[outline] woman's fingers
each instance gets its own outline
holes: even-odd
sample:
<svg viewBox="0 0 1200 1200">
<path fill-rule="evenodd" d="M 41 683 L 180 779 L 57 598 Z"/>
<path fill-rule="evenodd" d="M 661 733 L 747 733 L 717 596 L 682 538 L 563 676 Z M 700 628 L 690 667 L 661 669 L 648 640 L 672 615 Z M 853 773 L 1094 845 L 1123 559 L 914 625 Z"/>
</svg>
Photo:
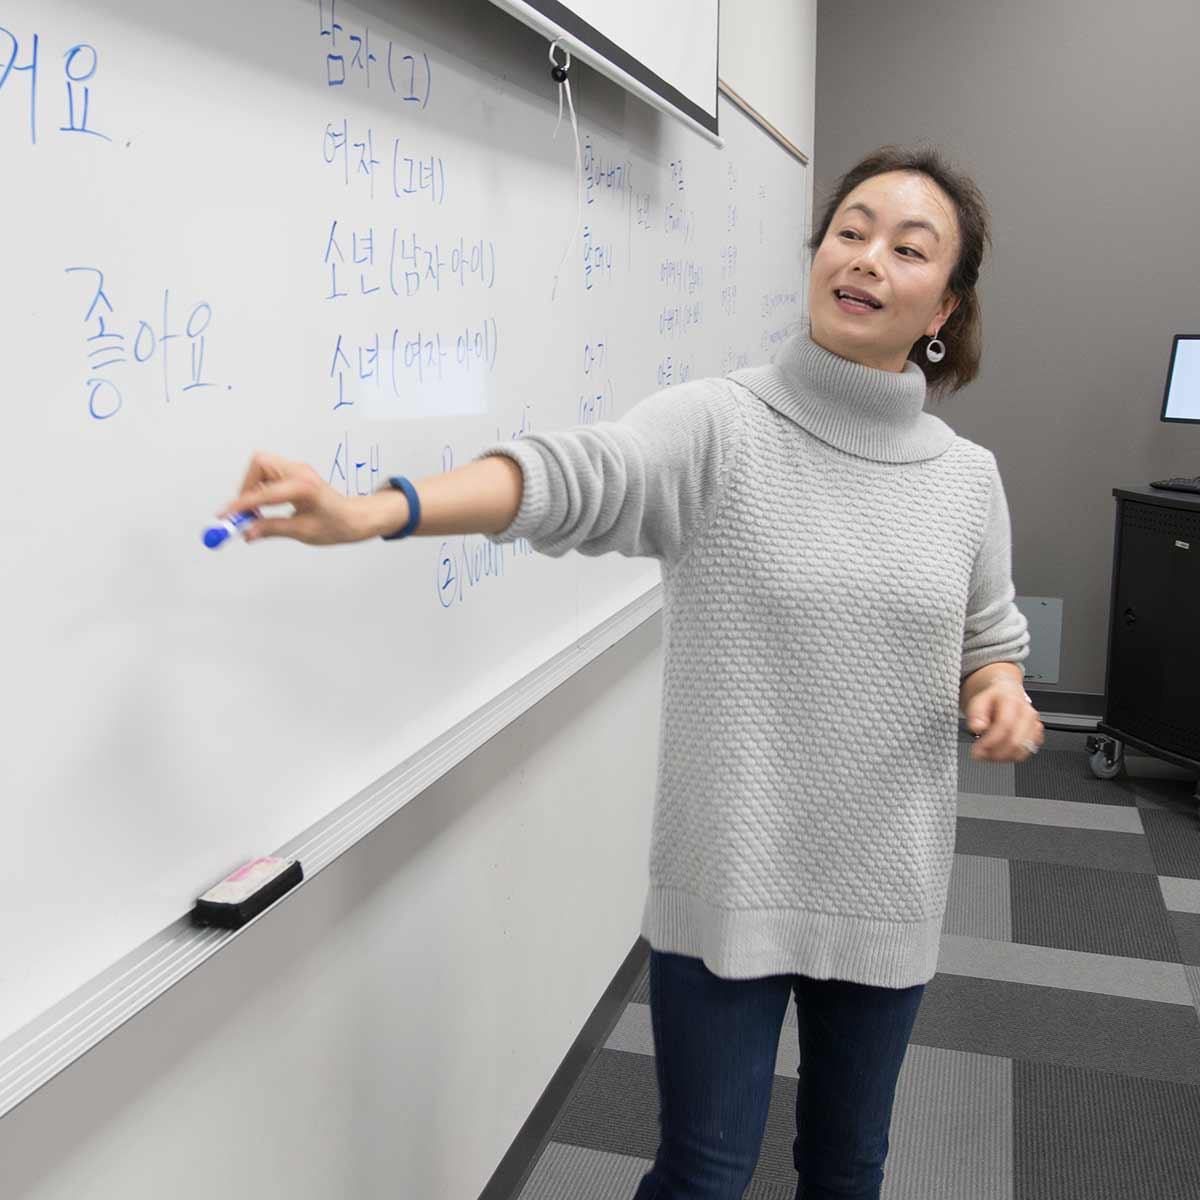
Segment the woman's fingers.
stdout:
<svg viewBox="0 0 1200 1200">
<path fill-rule="evenodd" d="M 225 517 L 235 512 L 252 511 L 266 505 L 291 503 L 300 509 L 309 505 L 315 500 L 320 485 L 313 471 L 304 464 L 295 465 L 304 469 L 280 478 L 265 478 L 251 484 L 230 504 L 220 511 L 218 516 Z"/>
<path fill-rule="evenodd" d="M 271 456 L 265 452 L 259 451 L 252 456 L 241 484 L 238 490 L 240 494 L 247 492 L 267 478 L 265 463 Z"/>
<path fill-rule="evenodd" d="M 239 489 L 239 494 L 244 494 L 266 482 L 282 480 L 304 464 L 294 463 L 278 455 L 265 451 L 258 451 L 253 454 Z"/>
<path fill-rule="evenodd" d="M 974 758 L 1000 762 L 1023 761 L 1033 754 L 1024 743 L 1028 740 L 1040 748 L 1044 743 L 1044 726 L 1037 716 L 1031 721 L 1019 712 L 1011 717 L 1007 714 L 994 720 L 987 733 L 979 738 L 972 747 L 972 753 Z M 1019 707 L 1023 709 L 1029 707 L 1023 703 Z"/>
<path fill-rule="evenodd" d="M 291 537 L 301 541 L 310 541 L 312 536 L 311 522 L 301 516 L 276 518 L 260 518 L 250 525 L 243 536 L 245 541 L 250 542 L 273 537 Z"/>
<path fill-rule="evenodd" d="M 242 535 L 246 541 L 284 537 L 315 545 L 337 544 L 362 540 L 368 535 L 360 502 L 343 495 L 324 481 L 309 464 L 289 460 L 263 451 L 253 456 L 237 498 L 218 513 L 219 518 L 239 512 L 254 512 L 257 519 L 248 525 Z M 257 511 L 263 507 L 291 504 L 293 511 L 286 516 L 264 517 Z"/>
<path fill-rule="evenodd" d="M 1024 700 L 1019 700 L 1007 689 L 995 688 L 992 694 L 992 701 L 987 728 L 975 744 L 982 754 L 988 754 L 998 747 L 1008 736 L 1008 732 L 1016 722 L 1017 715 L 1024 704 Z"/>
</svg>

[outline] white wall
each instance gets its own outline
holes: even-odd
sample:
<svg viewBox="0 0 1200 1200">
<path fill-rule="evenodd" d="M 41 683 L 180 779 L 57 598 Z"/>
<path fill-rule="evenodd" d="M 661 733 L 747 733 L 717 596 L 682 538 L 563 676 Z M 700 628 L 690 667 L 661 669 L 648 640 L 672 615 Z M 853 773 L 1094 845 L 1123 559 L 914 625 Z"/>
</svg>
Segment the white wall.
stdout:
<svg viewBox="0 0 1200 1200">
<path fill-rule="evenodd" d="M 817 0 L 721 0 L 719 75 L 811 159 L 814 143 Z"/>
<path fill-rule="evenodd" d="M 176 1200 L 285 1195 L 298 1200 L 407 1196 L 463 1200 L 479 1195 L 637 937 L 646 887 L 660 690 L 660 618 L 653 619 L 546 698 L 244 935 L 0 1121 L 0 1194 L 7 1200 L 157 1200 L 165 1189 Z M 722 0 L 722 75 L 808 153 L 813 141 L 815 1 Z"/>
</svg>

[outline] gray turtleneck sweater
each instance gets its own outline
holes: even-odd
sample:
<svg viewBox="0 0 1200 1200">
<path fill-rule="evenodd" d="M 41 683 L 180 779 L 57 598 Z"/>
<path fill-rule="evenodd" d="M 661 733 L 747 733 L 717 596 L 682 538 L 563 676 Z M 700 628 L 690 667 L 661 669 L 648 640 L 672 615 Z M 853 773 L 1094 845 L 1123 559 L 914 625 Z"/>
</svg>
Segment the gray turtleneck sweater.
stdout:
<svg viewBox="0 0 1200 1200">
<path fill-rule="evenodd" d="M 791 338 L 771 365 L 693 382 L 649 395 L 619 420 L 490 445 L 477 456 L 506 455 L 521 465 L 525 484 L 517 517 L 493 542 L 523 538 L 545 555 L 618 553 L 659 559 L 664 583 L 664 669 L 656 796 L 642 933 L 654 949 L 697 957 L 725 979 L 794 973 L 899 988 L 927 982 L 935 972 L 955 841 L 959 696 L 962 677 L 994 661 L 1022 662 L 1028 655 L 1028 623 L 1014 603 L 1008 507 L 994 456 L 924 410 L 925 374 L 911 361 L 898 373 L 866 367 L 825 350 L 805 330 Z"/>
</svg>

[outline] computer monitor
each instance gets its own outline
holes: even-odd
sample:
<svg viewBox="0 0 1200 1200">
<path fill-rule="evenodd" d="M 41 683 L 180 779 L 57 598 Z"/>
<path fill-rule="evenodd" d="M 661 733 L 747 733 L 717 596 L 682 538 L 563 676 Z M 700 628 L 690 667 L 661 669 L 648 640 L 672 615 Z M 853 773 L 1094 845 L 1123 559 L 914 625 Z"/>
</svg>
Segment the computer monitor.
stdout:
<svg viewBox="0 0 1200 1200">
<path fill-rule="evenodd" d="M 1200 334 L 1176 334 L 1174 338 L 1165 387 L 1161 420 L 1200 424 Z"/>
</svg>

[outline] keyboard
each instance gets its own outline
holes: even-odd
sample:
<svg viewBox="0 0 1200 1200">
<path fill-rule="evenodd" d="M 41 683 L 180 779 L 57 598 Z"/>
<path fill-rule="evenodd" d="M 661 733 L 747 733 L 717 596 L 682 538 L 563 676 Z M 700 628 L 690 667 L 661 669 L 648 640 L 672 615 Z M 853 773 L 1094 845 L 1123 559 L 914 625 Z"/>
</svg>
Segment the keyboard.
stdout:
<svg viewBox="0 0 1200 1200">
<path fill-rule="evenodd" d="M 1158 481 L 1153 481 L 1148 485 L 1154 488 L 1200 493 L 1200 476 L 1196 477 L 1173 477 Z"/>
</svg>

